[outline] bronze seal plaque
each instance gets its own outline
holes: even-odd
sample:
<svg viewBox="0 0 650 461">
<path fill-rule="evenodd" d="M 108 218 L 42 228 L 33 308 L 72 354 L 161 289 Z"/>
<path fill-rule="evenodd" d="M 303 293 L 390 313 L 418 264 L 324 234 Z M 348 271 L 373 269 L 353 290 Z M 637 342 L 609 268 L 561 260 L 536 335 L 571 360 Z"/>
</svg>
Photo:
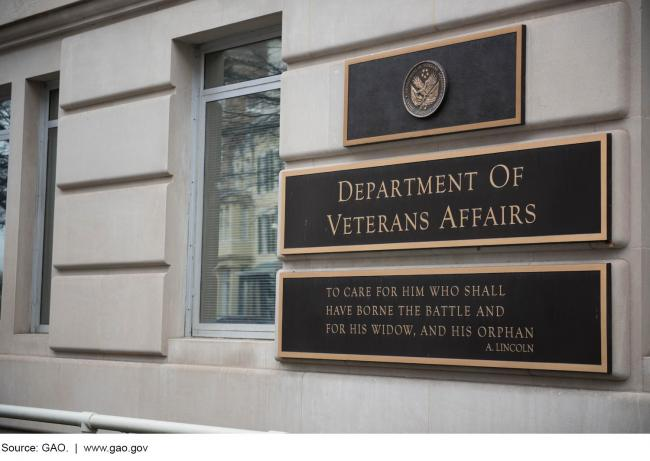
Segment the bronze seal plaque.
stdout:
<svg viewBox="0 0 650 461">
<path fill-rule="evenodd" d="M 462 132 L 524 124 L 525 94 L 525 52 L 526 30 L 523 24 L 500 29 L 480 32 L 357 57 L 345 61 L 344 73 L 343 143 L 344 147 L 410 138 Z M 429 83 L 431 93 L 425 93 L 428 79 L 432 74 L 433 78 Z M 430 73 L 426 78 L 420 73 L 428 68 Z M 436 78 L 444 77 L 436 87 Z"/>
<path fill-rule="evenodd" d="M 424 118 L 430 116 L 438 109 L 442 102 L 445 94 L 447 84 L 447 80 L 445 72 L 442 66 L 438 63 L 434 61 L 422 61 L 411 68 L 404 79 L 402 95 L 404 105 L 407 111 L 416 118 Z"/>
</svg>

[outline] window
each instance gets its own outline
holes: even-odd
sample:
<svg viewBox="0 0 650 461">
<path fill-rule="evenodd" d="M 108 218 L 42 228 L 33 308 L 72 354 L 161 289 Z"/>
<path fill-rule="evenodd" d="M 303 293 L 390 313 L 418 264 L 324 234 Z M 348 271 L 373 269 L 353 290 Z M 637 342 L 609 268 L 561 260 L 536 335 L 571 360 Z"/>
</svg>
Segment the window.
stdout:
<svg viewBox="0 0 650 461">
<path fill-rule="evenodd" d="M 282 162 L 280 161 L 278 153 L 272 151 L 264 154 L 259 157 L 257 163 L 257 192 L 262 193 L 271 191 L 277 189 L 278 175 L 282 168 Z"/>
<path fill-rule="evenodd" d="M 7 190 L 9 154 L 9 135 L 11 108 L 11 100 L 8 91 L 2 91 L 2 87 L 0 87 L 0 301 L 2 294 L 2 285 L 4 270 L 4 259 L 6 216 Z M 1 300 L 0 302 L 0 312 L 1 310 Z"/>
<path fill-rule="evenodd" d="M 37 227 L 37 239 L 34 255 L 34 283 L 32 297 L 32 307 L 34 331 L 39 332 L 47 332 L 49 323 L 50 307 L 50 295 L 52 271 L 52 243 L 54 218 L 53 220 L 55 188 L 59 99 L 58 82 L 48 82 L 43 84 L 42 97 L 41 137 L 39 161 L 39 178 L 37 198 L 38 204 Z"/>
<path fill-rule="evenodd" d="M 193 256 L 194 284 L 192 334 L 204 336 L 273 338 L 275 303 L 275 282 L 280 263 L 276 254 L 278 173 L 282 167 L 279 151 L 280 76 L 284 68 L 281 58 L 281 41 L 275 29 L 253 40 L 244 40 L 201 50 L 201 82 L 198 96 L 200 112 L 196 191 L 196 233 Z"/>
<path fill-rule="evenodd" d="M 262 214 L 258 216 L 258 254 L 276 254 L 277 228 L 277 207 L 273 212 Z"/>
</svg>

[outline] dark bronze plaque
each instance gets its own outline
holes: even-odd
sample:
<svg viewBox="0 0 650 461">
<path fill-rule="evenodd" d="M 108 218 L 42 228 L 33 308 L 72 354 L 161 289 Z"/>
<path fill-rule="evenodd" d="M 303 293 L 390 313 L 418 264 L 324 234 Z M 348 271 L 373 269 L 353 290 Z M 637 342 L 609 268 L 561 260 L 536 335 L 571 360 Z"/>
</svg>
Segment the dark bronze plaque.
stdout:
<svg viewBox="0 0 650 461">
<path fill-rule="evenodd" d="M 289 254 L 520 244 L 571 242 L 604 242 L 609 240 L 610 193 L 609 182 L 610 135 L 604 133 L 578 137 L 385 159 L 306 169 L 286 170 L 281 173 L 280 234 L 280 254 Z"/>
<path fill-rule="evenodd" d="M 610 269 L 607 263 L 591 264 L 483 267 L 442 269 L 401 269 L 313 272 L 281 272 L 278 317 L 278 357 L 283 358 L 319 359 L 471 366 L 606 373 L 611 373 L 610 292 Z"/>
<path fill-rule="evenodd" d="M 348 146 L 408 138 L 524 124 L 524 74 L 525 26 L 521 25 L 492 31 L 484 32 L 356 58 L 346 61 L 345 72 L 344 145 Z M 425 71 L 417 82 L 411 72 L 427 62 L 436 64 L 430 66 L 434 76 L 429 85 L 425 84 L 430 74 Z M 444 80 L 445 92 L 443 86 L 435 86 L 439 80 Z"/>
</svg>

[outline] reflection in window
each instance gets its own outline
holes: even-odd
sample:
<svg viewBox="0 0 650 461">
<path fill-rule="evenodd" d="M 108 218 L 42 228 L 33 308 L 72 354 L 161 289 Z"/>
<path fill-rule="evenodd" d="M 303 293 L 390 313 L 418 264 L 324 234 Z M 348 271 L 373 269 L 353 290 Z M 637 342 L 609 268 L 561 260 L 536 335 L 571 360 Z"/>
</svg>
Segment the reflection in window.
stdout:
<svg viewBox="0 0 650 461">
<path fill-rule="evenodd" d="M 0 99 L 0 300 L 2 296 L 2 289 L 4 274 L 4 258 L 5 242 L 7 190 L 9 154 L 9 133 L 10 123 L 11 101 L 7 97 L 6 99 Z"/>
<path fill-rule="evenodd" d="M 277 210 L 270 214 L 263 214 L 258 217 L 258 253 L 263 254 L 276 254 L 277 228 Z"/>
<path fill-rule="evenodd" d="M 281 38 L 276 38 L 247 45 L 205 54 L 204 88 L 210 88 L 238 83 L 280 74 L 285 70 L 285 65 L 281 60 Z"/>
<path fill-rule="evenodd" d="M 274 323 L 275 277 L 279 264 L 276 254 L 277 202 L 277 173 L 283 167 L 278 155 L 280 89 L 276 89 L 206 102 L 206 121 L 204 175 L 202 269 L 200 323 Z"/>
<path fill-rule="evenodd" d="M 278 182 L 278 175 L 282 167 L 282 163 L 277 152 L 268 152 L 258 158 L 257 165 L 257 192 L 268 192 L 276 189 Z"/>
<path fill-rule="evenodd" d="M 0 99 L 0 136 L 8 136 L 8 133 L 3 133 L 9 130 L 10 123 L 11 101 L 10 99 Z"/>
<path fill-rule="evenodd" d="M 246 312 L 240 311 L 236 321 L 241 323 L 241 319 L 244 315 L 251 323 L 273 323 L 273 311 L 263 308 L 267 306 L 273 306 L 275 302 L 275 272 L 261 271 L 257 273 L 253 271 L 239 273 L 239 291 L 241 298 L 240 306 L 250 306 Z"/>
</svg>

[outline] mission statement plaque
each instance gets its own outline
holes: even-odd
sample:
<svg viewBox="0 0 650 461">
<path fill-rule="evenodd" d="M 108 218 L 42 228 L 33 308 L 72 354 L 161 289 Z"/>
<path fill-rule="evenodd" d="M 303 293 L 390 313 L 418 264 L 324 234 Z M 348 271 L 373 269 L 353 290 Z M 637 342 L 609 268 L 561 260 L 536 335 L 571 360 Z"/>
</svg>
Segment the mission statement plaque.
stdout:
<svg viewBox="0 0 650 461">
<path fill-rule="evenodd" d="M 611 373 L 611 335 L 610 266 L 604 262 L 595 264 L 405 269 L 305 272 L 281 272 L 278 317 L 278 357 L 283 358 L 321 359 L 532 369 L 602 373 Z"/>
<path fill-rule="evenodd" d="M 333 252 L 570 242 L 606 242 L 610 240 L 611 190 L 610 180 L 611 134 L 600 133 L 576 137 L 366 161 L 340 165 L 282 171 L 280 179 L 281 193 L 279 222 L 280 228 L 280 255 Z"/>
</svg>

